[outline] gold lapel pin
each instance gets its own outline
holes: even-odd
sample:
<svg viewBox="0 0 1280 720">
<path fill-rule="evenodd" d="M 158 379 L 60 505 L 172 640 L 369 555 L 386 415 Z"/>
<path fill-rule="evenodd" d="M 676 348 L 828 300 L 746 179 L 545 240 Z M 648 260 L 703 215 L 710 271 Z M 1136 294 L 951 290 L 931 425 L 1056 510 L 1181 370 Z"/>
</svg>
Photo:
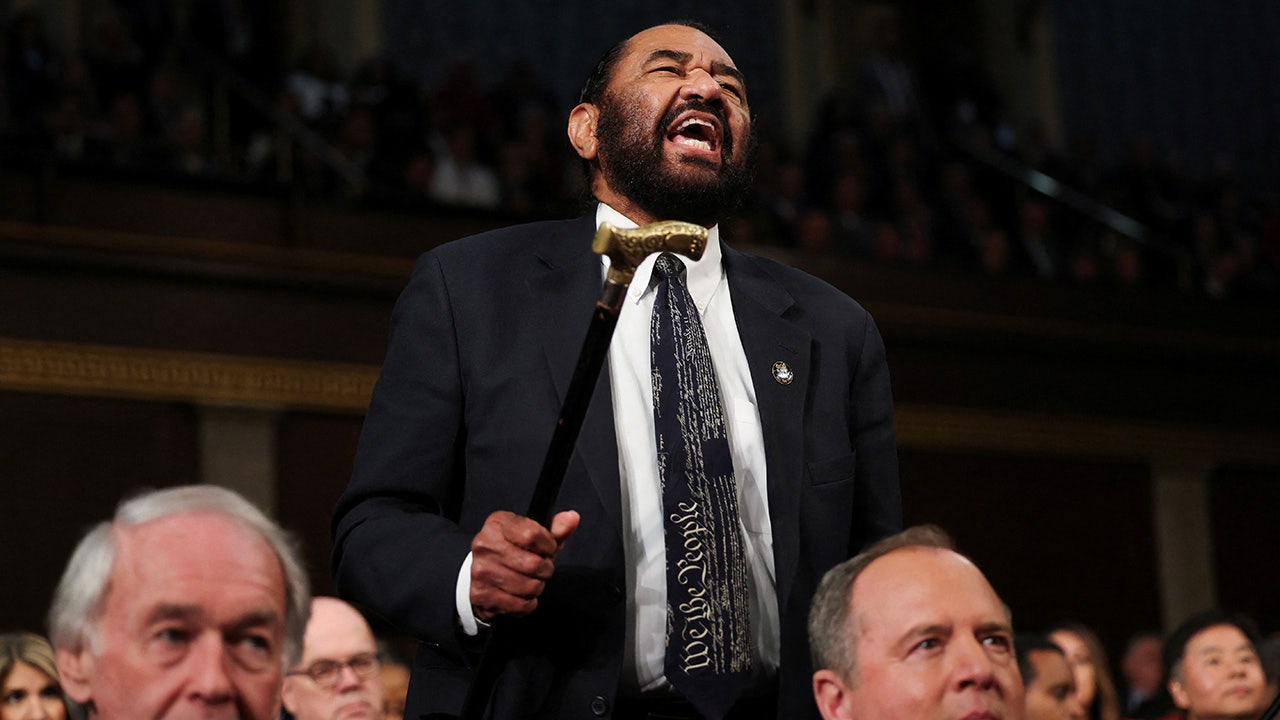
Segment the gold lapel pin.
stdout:
<svg viewBox="0 0 1280 720">
<path fill-rule="evenodd" d="M 772 371 L 773 376 L 778 383 L 784 385 L 788 385 L 793 381 L 795 376 L 793 372 L 786 363 L 782 361 L 778 361 L 773 364 Z"/>
</svg>

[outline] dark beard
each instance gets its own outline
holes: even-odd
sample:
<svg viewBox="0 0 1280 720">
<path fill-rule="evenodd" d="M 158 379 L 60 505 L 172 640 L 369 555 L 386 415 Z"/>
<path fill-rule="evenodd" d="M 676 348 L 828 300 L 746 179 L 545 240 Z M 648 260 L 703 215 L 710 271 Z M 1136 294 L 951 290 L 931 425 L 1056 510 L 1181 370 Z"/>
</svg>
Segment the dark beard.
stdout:
<svg viewBox="0 0 1280 720">
<path fill-rule="evenodd" d="M 742 160 L 736 164 L 731 160 L 734 140 L 723 109 L 696 99 L 668 111 L 652 132 L 627 115 L 626 108 L 634 105 L 610 92 L 601 101 L 596 133 L 599 154 L 610 186 L 654 218 L 685 221 L 711 227 L 740 206 L 751 186 L 754 134 L 746 140 L 749 144 Z M 666 168 L 663 152 L 667 129 L 680 114 L 689 110 L 696 110 L 716 115 L 723 129 L 720 170 L 714 178 L 705 179 L 700 172 L 681 172 L 681 168 Z M 683 164 L 715 167 L 699 158 L 683 158 Z"/>
</svg>

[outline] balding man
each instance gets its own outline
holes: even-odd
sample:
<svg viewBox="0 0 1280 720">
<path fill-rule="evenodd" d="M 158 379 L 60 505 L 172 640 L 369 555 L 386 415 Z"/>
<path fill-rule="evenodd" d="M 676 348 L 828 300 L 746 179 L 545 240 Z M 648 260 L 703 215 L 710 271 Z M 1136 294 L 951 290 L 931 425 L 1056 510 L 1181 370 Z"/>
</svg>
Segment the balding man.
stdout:
<svg viewBox="0 0 1280 720">
<path fill-rule="evenodd" d="M 285 666 L 297 660 L 310 602 L 309 583 L 292 543 L 284 532 L 247 501 L 230 490 L 204 485 L 177 487 L 143 494 L 121 504 L 112 520 L 95 527 L 75 549 L 56 592 L 50 614 L 50 631 L 65 693 L 87 707 L 90 720 L 121 718 L 192 718 L 235 717 L 250 720 L 275 720 L 280 709 L 280 686 Z"/>
<path fill-rule="evenodd" d="M 408 715 L 458 715 L 470 684 L 473 650 L 489 633 L 479 622 L 506 620 L 511 651 L 489 701 L 493 718 L 645 720 L 648 716 L 745 720 L 807 720 L 816 716 L 809 685 L 805 617 L 821 572 L 902 526 L 890 379 L 882 338 L 868 311 L 829 285 L 792 268 L 735 250 L 722 226 L 749 191 L 754 120 L 745 77 L 727 50 L 702 26 L 673 22 L 648 28 L 614 45 L 591 73 L 565 127 L 598 204 L 580 219 L 514 226 L 439 246 L 421 258 L 395 309 L 388 350 L 365 420 L 350 484 L 334 511 L 334 576 L 337 592 L 369 608 L 418 640 Z M 589 249 L 603 223 L 630 229 L 662 220 L 682 220 L 709 229 L 701 259 L 654 254 L 638 263 L 608 348 L 606 369 L 584 407 L 587 416 L 564 475 L 549 527 L 524 516 L 562 406 L 587 330 L 585 311 L 601 298 L 603 261 Z"/>
<path fill-rule="evenodd" d="M 382 716 L 383 704 L 382 689 L 378 679 L 380 661 L 374 636 L 367 622 L 358 610 L 337 598 L 319 596 L 313 600 L 300 662 L 286 674 L 282 692 L 283 705 L 298 720 L 371 720 Z"/>
<path fill-rule="evenodd" d="M 825 720 L 957 720 L 970 717 L 1022 720 L 1024 693 L 1015 658 L 1010 613 L 981 572 L 970 560 L 955 551 L 949 538 L 938 528 L 922 525 L 892 536 L 827 572 L 816 594 L 808 624 L 814 664 L 813 691 L 820 711 Z"/>
</svg>

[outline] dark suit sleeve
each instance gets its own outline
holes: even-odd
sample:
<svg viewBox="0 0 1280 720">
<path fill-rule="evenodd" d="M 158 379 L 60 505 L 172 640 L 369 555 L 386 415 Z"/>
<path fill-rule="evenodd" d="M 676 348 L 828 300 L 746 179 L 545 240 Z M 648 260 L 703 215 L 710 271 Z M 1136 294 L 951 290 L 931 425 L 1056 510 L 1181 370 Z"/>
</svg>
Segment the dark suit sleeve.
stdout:
<svg viewBox="0 0 1280 720">
<path fill-rule="evenodd" d="M 419 261 L 393 312 L 388 350 L 359 441 L 351 482 L 337 505 L 333 523 L 334 543 L 333 572 L 338 594 L 382 614 L 402 630 L 446 652 L 459 652 L 455 604 L 456 577 L 469 548 L 472 535 L 457 525 L 465 472 L 462 449 L 466 439 L 463 418 L 464 374 L 460 364 L 455 318 L 446 278 L 437 255 L 427 254 Z"/>
<path fill-rule="evenodd" d="M 863 326 L 863 338 L 854 346 L 862 348 L 857 359 L 851 399 L 853 442 L 856 454 L 855 511 L 849 555 L 855 554 L 872 542 L 902 530 L 902 521 L 899 473 L 890 378 L 884 343 L 873 319 L 867 314 Z"/>
</svg>

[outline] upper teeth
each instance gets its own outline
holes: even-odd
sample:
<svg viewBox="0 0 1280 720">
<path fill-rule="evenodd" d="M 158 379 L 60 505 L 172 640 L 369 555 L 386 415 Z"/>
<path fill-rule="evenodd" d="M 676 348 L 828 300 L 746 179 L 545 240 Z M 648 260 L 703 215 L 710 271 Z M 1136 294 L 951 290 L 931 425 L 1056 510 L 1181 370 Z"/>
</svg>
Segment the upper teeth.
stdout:
<svg viewBox="0 0 1280 720">
<path fill-rule="evenodd" d="M 712 124 L 699 118 L 690 118 L 682 122 L 677 131 L 682 131 L 693 125 L 697 125 L 704 126 L 711 129 L 715 129 Z"/>
</svg>

